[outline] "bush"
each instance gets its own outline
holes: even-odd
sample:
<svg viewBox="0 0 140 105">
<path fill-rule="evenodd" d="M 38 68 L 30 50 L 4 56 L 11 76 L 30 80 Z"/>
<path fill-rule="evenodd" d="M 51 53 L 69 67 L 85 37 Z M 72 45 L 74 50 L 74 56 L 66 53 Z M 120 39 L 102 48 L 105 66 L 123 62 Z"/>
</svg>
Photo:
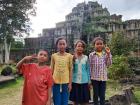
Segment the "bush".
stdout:
<svg viewBox="0 0 140 105">
<path fill-rule="evenodd" d="M 1 75 L 6 76 L 10 75 L 14 72 L 12 72 L 12 68 L 9 66 L 7 66 L 3 69 L 2 70 Z"/>
<path fill-rule="evenodd" d="M 108 70 L 109 72 L 109 78 L 112 79 L 116 80 L 117 79 L 125 78 L 129 78 L 133 76 L 134 74 L 133 70 L 131 70 L 129 66 L 128 59 L 127 57 L 121 55 L 121 56 L 116 55 L 116 56 L 113 57 L 113 62 L 112 66 L 110 66 Z"/>
<path fill-rule="evenodd" d="M 136 67 L 140 64 L 137 63 L 140 62 L 140 57 L 128 57 L 128 62 L 130 65 L 130 67 L 134 68 L 132 67 Z"/>
<path fill-rule="evenodd" d="M 87 55 L 91 54 L 89 53 L 92 52 L 93 48 L 93 46 L 89 44 L 89 45 L 86 46 L 84 53 Z"/>
<path fill-rule="evenodd" d="M 12 70 L 12 74 L 16 74 L 17 72 L 15 65 L 11 64 L 13 65 L 2 65 L 0 68 L 0 74 L 1 74 L 3 70 L 7 68 Z"/>
</svg>

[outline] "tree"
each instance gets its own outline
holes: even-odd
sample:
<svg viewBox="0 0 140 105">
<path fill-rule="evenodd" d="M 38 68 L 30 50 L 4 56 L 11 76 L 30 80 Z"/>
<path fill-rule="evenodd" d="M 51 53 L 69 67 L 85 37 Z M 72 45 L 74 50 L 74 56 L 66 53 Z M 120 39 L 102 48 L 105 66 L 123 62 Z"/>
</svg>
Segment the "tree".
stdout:
<svg viewBox="0 0 140 105">
<path fill-rule="evenodd" d="M 81 39 L 85 41 L 85 42 L 89 44 L 89 42 L 90 42 L 92 38 L 99 36 L 103 37 L 105 40 L 105 34 L 103 33 L 107 32 L 106 26 L 106 22 L 102 22 L 102 20 L 105 20 L 109 18 L 106 16 L 99 16 L 92 18 L 89 16 L 85 16 L 85 21 L 82 26 L 82 38 Z"/>
<path fill-rule="evenodd" d="M 13 36 L 19 36 L 19 37 L 23 36 L 23 33 L 29 34 L 31 28 L 30 27 L 30 19 L 29 17 L 30 15 L 35 16 L 36 12 L 35 11 L 36 9 L 34 5 L 36 1 L 37 0 L 0 0 L 0 46 L 1 48 L 0 50 L 2 53 L 4 49 L 5 53 L 5 63 L 8 63 L 9 59 L 10 50 L 11 46 L 11 43 L 13 39 Z M 3 56 L 1 52 L 0 54 L 0 57 Z"/>
<path fill-rule="evenodd" d="M 92 26 L 92 23 L 83 23 L 82 28 L 82 34 L 81 38 L 84 42 L 85 40 L 85 43 L 89 44 L 90 41 L 88 40 L 91 38 L 89 38 L 92 33 L 93 35 L 94 31 L 94 30 Z"/>
<path fill-rule="evenodd" d="M 130 51 L 134 50 L 134 48 L 133 44 L 135 43 L 134 39 L 127 38 L 124 33 L 123 35 L 123 32 L 114 32 L 112 35 L 111 42 L 110 40 L 109 44 L 111 48 L 112 54 L 115 55 L 128 55 Z"/>
<path fill-rule="evenodd" d="M 120 56 L 116 55 L 114 56 L 112 62 L 113 60 L 113 64 L 110 66 L 108 72 L 110 80 L 111 79 L 117 80 L 123 78 L 130 78 L 134 76 L 134 71 L 132 69 L 131 70 L 128 62 L 128 58 L 126 56 L 122 55 L 121 56 L 119 55 Z"/>
<path fill-rule="evenodd" d="M 11 45 L 11 49 L 19 49 L 24 47 L 24 46 L 23 42 L 19 41 L 14 41 Z"/>
</svg>

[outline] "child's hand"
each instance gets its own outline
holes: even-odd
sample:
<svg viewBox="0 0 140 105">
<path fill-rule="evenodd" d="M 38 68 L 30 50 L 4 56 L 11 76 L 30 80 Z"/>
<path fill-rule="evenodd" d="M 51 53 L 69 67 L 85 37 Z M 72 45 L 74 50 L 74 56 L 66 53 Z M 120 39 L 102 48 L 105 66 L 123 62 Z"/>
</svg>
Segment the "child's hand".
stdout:
<svg viewBox="0 0 140 105">
<path fill-rule="evenodd" d="M 46 105 L 51 105 L 51 101 L 49 100 L 48 100 Z"/>
<path fill-rule="evenodd" d="M 110 48 L 109 47 L 105 47 L 105 50 L 107 54 L 110 54 Z"/>
<path fill-rule="evenodd" d="M 36 58 L 38 57 L 34 54 L 30 56 L 26 56 L 25 55 L 24 60 L 28 60 L 27 61 L 34 59 L 32 58 Z"/>
<path fill-rule="evenodd" d="M 89 90 L 92 89 L 92 84 L 90 83 L 88 83 Z"/>
<path fill-rule="evenodd" d="M 70 92 L 72 88 L 72 84 L 70 83 L 69 82 L 68 87 L 69 92 Z"/>
<path fill-rule="evenodd" d="M 77 55 L 75 54 L 74 53 L 73 58 L 74 63 L 77 58 Z"/>
</svg>

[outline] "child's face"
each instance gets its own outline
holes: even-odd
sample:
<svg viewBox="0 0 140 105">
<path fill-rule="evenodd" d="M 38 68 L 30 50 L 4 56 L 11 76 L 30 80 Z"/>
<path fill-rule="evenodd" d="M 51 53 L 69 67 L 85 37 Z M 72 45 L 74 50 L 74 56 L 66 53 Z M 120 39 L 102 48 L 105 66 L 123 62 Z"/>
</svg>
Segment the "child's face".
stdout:
<svg viewBox="0 0 140 105">
<path fill-rule="evenodd" d="M 47 57 L 48 55 L 46 51 L 39 51 L 39 52 L 37 56 L 38 62 L 41 63 L 42 61 L 42 63 L 47 61 Z"/>
<path fill-rule="evenodd" d="M 64 40 L 59 40 L 58 45 L 57 46 L 60 52 L 64 52 L 67 46 L 66 41 Z"/>
<path fill-rule="evenodd" d="M 84 49 L 84 47 L 82 43 L 80 42 L 78 42 L 75 48 L 77 53 L 83 53 Z"/>
<path fill-rule="evenodd" d="M 95 43 L 95 49 L 100 52 L 101 51 L 103 50 L 104 46 L 104 44 L 102 40 L 97 40 Z"/>
</svg>

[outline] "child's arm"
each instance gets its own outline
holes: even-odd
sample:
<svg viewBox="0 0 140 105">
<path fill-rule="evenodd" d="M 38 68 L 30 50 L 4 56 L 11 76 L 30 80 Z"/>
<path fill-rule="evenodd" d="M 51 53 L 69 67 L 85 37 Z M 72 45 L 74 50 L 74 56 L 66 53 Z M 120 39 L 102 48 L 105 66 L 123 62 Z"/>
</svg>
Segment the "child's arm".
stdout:
<svg viewBox="0 0 140 105">
<path fill-rule="evenodd" d="M 86 66 L 88 78 L 88 82 L 90 83 L 90 69 L 88 57 L 87 59 Z"/>
<path fill-rule="evenodd" d="M 105 47 L 106 55 L 106 65 L 108 66 L 112 64 L 112 56 L 110 50 L 110 48 L 109 47 Z"/>
<path fill-rule="evenodd" d="M 90 78 L 91 76 L 91 72 L 93 69 L 93 67 L 91 59 L 92 57 L 90 52 L 89 57 L 89 62 L 90 74 Z"/>
<path fill-rule="evenodd" d="M 16 67 L 18 71 L 19 73 L 20 71 L 20 69 L 23 64 L 27 61 L 31 60 L 31 59 L 35 58 L 34 54 L 33 56 L 26 56 L 17 63 Z"/>
<path fill-rule="evenodd" d="M 54 56 L 52 54 L 51 58 L 51 62 L 50 66 L 52 70 L 52 75 L 54 72 L 54 67 L 55 61 L 54 60 Z"/>
<path fill-rule="evenodd" d="M 52 87 L 49 87 L 48 90 L 48 98 L 47 105 L 51 105 L 51 95 Z"/>
<path fill-rule="evenodd" d="M 50 69 L 48 73 L 49 77 L 48 78 L 48 82 L 47 80 L 48 84 L 47 82 L 48 88 L 48 98 L 47 105 L 51 105 L 51 99 L 52 89 L 53 83 L 52 70 Z"/>
<path fill-rule="evenodd" d="M 70 58 L 70 62 L 69 75 L 69 87 L 68 85 L 69 89 L 69 93 L 71 91 L 72 87 L 72 80 L 73 68 L 73 57 L 72 54 Z"/>
</svg>

